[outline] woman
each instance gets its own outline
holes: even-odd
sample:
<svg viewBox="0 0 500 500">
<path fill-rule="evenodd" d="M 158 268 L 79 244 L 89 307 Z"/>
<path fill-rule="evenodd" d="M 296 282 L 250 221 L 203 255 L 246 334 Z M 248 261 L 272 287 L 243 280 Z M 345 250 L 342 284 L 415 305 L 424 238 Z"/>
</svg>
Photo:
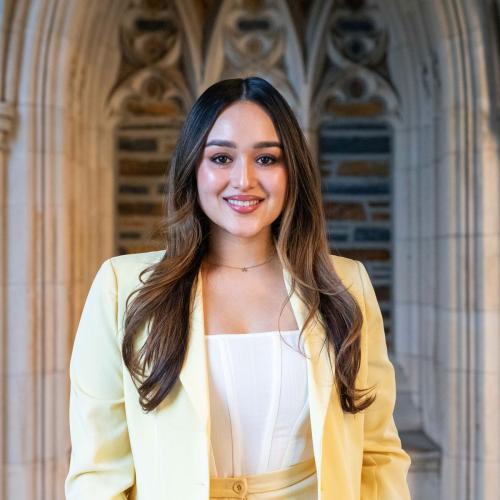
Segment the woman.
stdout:
<svg viewBox="0 0 500 500">
<path fill-rule="evenodd" d="M 323 218 L 319 176 L 294 114 L 277 90 L 261 78 L 223 80 L 208 88 L 195 103 L 186 120 L 174 153 L 168 177 L 164 227 L 165 250 L 114 257 L 103 262 L 92 284 L 77 331 L 70 366 L 71 385 L 70 418 L 72 457 L 65 487 L 68 499 L 199 500 L 213 498 L 354 500 L 358 499 L 400 500 L 410 498 L 406 478 L 411 459 L 402 449 L 393 417 L 396 388 L 393 367 L 388 359 L 381 313 L 367 271 L 361 262 L 329 254 Z"/>
</svg>

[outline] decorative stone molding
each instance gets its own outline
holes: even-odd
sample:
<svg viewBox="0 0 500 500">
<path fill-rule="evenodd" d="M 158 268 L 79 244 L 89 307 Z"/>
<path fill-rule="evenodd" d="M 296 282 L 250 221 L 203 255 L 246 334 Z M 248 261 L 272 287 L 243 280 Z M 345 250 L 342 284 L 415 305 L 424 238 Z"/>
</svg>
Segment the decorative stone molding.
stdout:
<svg viewBox="0 0 500 500">
<path fill-rule="evenodd" d="M 385 177 L 393 166 L 395 221 L 395 362 L 401 361 L 407 378 L 407 396 L 418 409 L 419 425 L 442 450 L 441 498 L 484 500 L 499 490 L 498 409 L 500 405 L 498 343 L 500 271 L 498 261 L 500 214 L 498 142 L 493 125 L 497 115 L 495 85 L 488 84 L 489 62 L 482 29 L 485 24 L 482 4 L 465 0 L 368 2 L 360 0 L 300 2 L 239 2 L 151 1 L 91 0 L 70 2 L 6 0 L 2 11 L 0 137 L 1 196 L 7 201 L 2 206 L 0 333 L 5 378 L 2 383 L 0 499 L 60 499 L 70 450 L 67 428 L 67 368 L 72 340 L 88 286 L 99 263 L 115 251 L 116 206 L 115 181 L 116 140 L 126 149 L 137 140 L 161 139 L 150 159 L 121 158 L 123 172 L 159 172 L 177 131 L 165 126 L 187 109 L 194 96 L 218 78 L 250 68 L 256 72 L 255 54 L 262 54 L 271 73 L 265 75 L 283 91 L 296 110 L 313 147 L 323 103 L 338 113 L 347 103 L 368 106 L 375 96 L 384 104 L 378 113 L 394 129 L 395 161 L 346 161 L 335 170 L 339 175 Z M 359 42 L 328 21 L 348 9 L 353 22 L 363 22 L 363 8 L 375 19 L 373 33 Z M 358 220 L 367 213 L 361 204 L 344 201 L 341 206 L 326 206 L 332 218 L 346 216 Z M 155 138 L 137 135 L 136 123 L 157 125 Z M 415 464 L 436 464 L 435 450 L 423 450 Z M 388 206 L 371 206 L 372 213 L 384 218 Z M 259 18 L 259 8 L 268 13 L 269 31 Z M 142 181 L 127 184 L 130 191 L 143 189 Z M 246 29 L 251 25 L 263 27 L 251 36 Z M 244 59 L 249 46 L 254 56 Z M 161 185 L 153 183 L 156 197 Z"/>
<path fill-rule="evenodd" d="M 284 2 L 266 0 L 255 2 L 225 0 L 218 11 L 206 57 L 206 70 L 203 76 L 203 88 L 222 78 L 257 76 L 264 77 L 276 86 L 284 95 L 301 120 L 305 119 L 304 106 L 299 98 L 304 75 L 303 57 L 296 31 L 289 10 Z"/>
<path fill-rule="evenodd" d="M 117 77 L 110 94 L 108 109 L 110 114 L 123 124 L 130 120 L 137 124 L 141 121 L 149 122 L 153 119 L 168 120 L 182 123 L 183 118 L 192 103 L 193 97 L 182 71 L 183 47 L 184 35 L 174 2 L 166 1 L 137 0 L 133 2 L 125 12 L 120 24 L 120 38 L 121 62 Z"/>
<path fill-rule="evenodd" d="M 0 151 L 7 151 L 9 148 L 11 138 L 14 130 L 15 122 L 16 111 L 15 106 L 11 103 L 3 101 L 0 101 Z"/>
<path fill-rule="evenodd" d="M 318 80 L 312 83 L 315 89 L 311 104 L 310 127 L 318 137 L 318 153 L 322 174 L 322 187 L 326 208 L 328 235 L 333 250 L 347 257 L 363 260 L 374 283 L 383 314 L 388 344 L 392 348 L 391 277 L 391 191 L 392 137 L 391 122 L 398 119 L 400 104 L 390 78 L 386 62 L 388 49 L 388 30 L 377 2 L 371 1 L 356 2 L 340 1 L 332 6 L 324 32 L 325 53 L 315 62 L 319 67 Z"/>
<path fill-rule="evenodd" d="M 182 24 L 175 1 L 133 1 L 124 13 L 120 26 L 120 48 L 121 64 L 108 99 L 108 114 L 113 117 L 115 124 L 115 160 L 116 204 L 117 208 L 115 244 L 118 254 L 154 250 L 162 243 L 154 240 L 162 215 L 162 201 L 169 164 L 175 141 L 194 98 L 185 68 L 189 65 L 186 46 L 187 33 Z"/>
<path fill-rule="evenodd" d="M 388 37 L 387 27 L 383 20 L 383 15 L 375 0 L 355 3 L 355 9 L 348 7 L 352 2 L 338 2 L 331 12 L 330 18 L 325 35 L 326 50 L 325 59 L 316 61 L 322 67 L 321 78 L 315 85 L 316 89 L 312 107 L 313 111 L 311 118 L 312 122 L 318 124 L 323 120 L 325 103 L 331 99 L 339 104 L 338 116 L 353 116 L 357 109 L 351 105 L 342 113 L 341 107 L 342 103 L 358 104 L 360 117 L 379 117 L 388 121 L 398 116 L 399 103 L 396 92 L 389 76 L 387 65 Z"/>
</svg>

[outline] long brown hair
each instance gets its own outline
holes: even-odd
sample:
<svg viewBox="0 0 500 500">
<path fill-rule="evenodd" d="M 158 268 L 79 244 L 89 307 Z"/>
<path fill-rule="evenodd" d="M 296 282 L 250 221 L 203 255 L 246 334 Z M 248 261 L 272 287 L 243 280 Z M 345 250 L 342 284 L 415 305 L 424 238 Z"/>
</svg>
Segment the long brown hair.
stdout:
<svg viewBox="0 0 500 500">
<path fill-rule="evenodd" d="M 132 292 L 127 299 L 122 350 L 123 359 L 138 390 L 140 403 L 144 411 L 152 411 L 165 399 L 178 379 L 187 351 L 192 296 L 203 257 L 208 245 L 209 221 L 197 201 L 196 169 L 209 132 L 220 113 L 231 104 L 243 100 L 251 101 L 261 106 L 271 117 L 282 144 L 288 179 L 283 210 L 270 227 L 280 259 L 291 275 L 291 294 L 296 290 L 309 309 L 304 327 L 319 313 L 319 319 L 326 332 L 326 340 L 333 348 L 335 356 L 335 382 L 343 410 L 354 414 L 373 403 L 374 396 L 365 396 L 367 389 L 355 389 L 355 379 L 360 367 L 360 337 L 363 318 L 359 306 L 338 277 L 331 263 L 325 229 L 319 171 L 312 159 L 307 143 L 293 112 L 281 94 L 264 79 L 253 77 L 244 79 L 227 79 L 210 86 L 195 102 L 186 119 L 175 148 L 168 173 L 164 206 L 165 216 L 160 228 L 165 251 L 161 260 L 142 271 L 139 276 L 142 286 Z M 149 332 L 146 340 L 139 350 L 134 349 L 137 333 L 149 321 Z M 149 276 L 143 282 L 145 272 Z"/>
</svg>

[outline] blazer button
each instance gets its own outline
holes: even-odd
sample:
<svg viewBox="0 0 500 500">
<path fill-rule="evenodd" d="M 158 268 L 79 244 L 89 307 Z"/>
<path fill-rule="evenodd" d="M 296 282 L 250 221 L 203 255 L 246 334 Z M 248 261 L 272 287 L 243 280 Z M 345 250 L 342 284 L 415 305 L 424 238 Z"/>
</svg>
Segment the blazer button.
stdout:
<svg viewBox="0 0 500 500">
<path fill-rule="evenodd" d="M 240 481 L 235 481 L 233 485 L 233 488 L 234 492 L 239 494 L 240 493 L 243 491 L 244 487 L 243 483 Z"/>
</svg>

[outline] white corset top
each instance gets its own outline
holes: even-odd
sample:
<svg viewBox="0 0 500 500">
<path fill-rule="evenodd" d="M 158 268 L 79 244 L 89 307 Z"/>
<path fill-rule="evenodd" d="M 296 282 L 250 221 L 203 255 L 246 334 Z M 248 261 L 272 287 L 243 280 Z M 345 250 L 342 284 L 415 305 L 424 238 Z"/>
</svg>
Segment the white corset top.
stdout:
<svg viewBox="0 0 500 500">
<path fill-rule="evenodd" d="M 211 423 L 211 455 L 210 473 L 212 477 L 226 477 L 275 471 L 313 457 L 307 382 L 307 367 L 303 344 L 298 348 L 299 330 L 279 331 L 241 334 L 216 334 L 206 335 L 209 377 Z"/>
</svg>

